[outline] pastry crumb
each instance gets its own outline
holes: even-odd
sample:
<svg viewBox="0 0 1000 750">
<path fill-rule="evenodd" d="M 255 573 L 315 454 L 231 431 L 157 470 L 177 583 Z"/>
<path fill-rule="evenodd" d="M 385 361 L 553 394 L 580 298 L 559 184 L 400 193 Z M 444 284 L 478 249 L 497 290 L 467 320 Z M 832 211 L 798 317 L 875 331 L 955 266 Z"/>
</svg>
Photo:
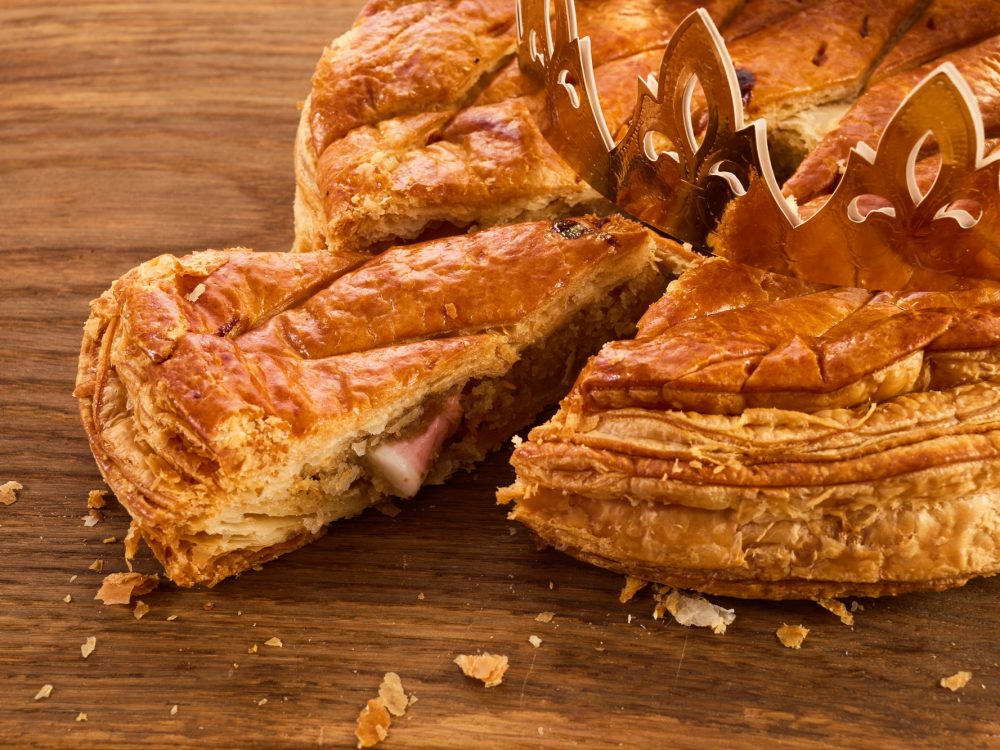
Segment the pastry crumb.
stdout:
<svg viewBox="0 0 1000 750">
<path fill-rule="evenodd" d="M 487 652 L 473 655 L 462 654 L 456 657 L 454 661 L 466 676 L 476 679 L 481 680 L 486 688 L 494 687 L 501 684 L 504 676 L 509 666 L 508 657 L 504 655 L 494 655 Z"/>
<path fill-rule="evenodd" d="M 117 537 L 113 536 L 109 536 L 102 539 L 102 543 L 105 544 L 112 544 L 118 542 Z"/>
<path fill-rule="evenodd" d="M 141 538 L 138 525 L 134 519 L 130 525 L 123 542 L 124 548 L 124 560 L 130 573 L 133 569 L 132 562 L 138 550 L 139 543 Z"/>
<path fill-rule="evenodd" d="M 169 711 L 169 715 L 172 716 L 176 715 L 178 712 L 179 708 L 177 704 L 174 704 Z"/>
<path fill-rule="evenodd" d="M 7 506 L 11 505 L 17 501 L 17 492 L 23 489 L 23 485 L 15 481 L 8 481 L 0 486 L 0 504 Z"/>
<path fill-rule="evenodd" d="M 401 680 L 397 673 L 393 672 L 389 672 L 385 674 L 382 682 L 379 687 L 379 698 L 389 713 L 394 716 L 399 717 L 404 715 L 408 704 L 408 700 L 402 687 Z"/>
<path fill-rule="evenodd" d="M 259 649 L 257 644 L 253 644 L 252 646 L 247 649 L 247 653 L 250 654 L 254 654 L 258 653 Z"/>
<path fill-rule="evenodd" d="M 196 302 L 205 291 L 206 287 L 204 283 L 198 283 L 186 297 L 187 300 L 191 302 Z"/>
<path fill-rule="evenodd" d="M 620 603 L 624 604 L 628 602 L 641 590 L 648 584 L 648 582 L 632 576 L 625 576 L 625 583 L 620 593 L 619 598 Z"/>
<path fill-rule="evenodd" d="M 87 505 L 87 509 L 96 510 L 104 508 L 106 505 L 106 501 L 105 497 L 107 493 L 105 490 L 91 490 L 88 492 Z"/>
<path fill-rule="evenodd" d="M 391 716 L 379 698 L 369 700 L 358 716 L 354 735 L 358 738 L 358 748 L 366 748 L 375 746 L 388 736 L 388 729 L 391 723 Z"/>
<path fill-rule="evenodd" d="M 75 719 L 76 722 L 84 722 L 88 721 L 88 717 L 86 713 L 82 712 L 79 712 Z"/>
<path fill-rule="evenodd" d="M 817 600 L 817 604 L 838 617 L 844 625 L 850 626 L 854 625 L 854 615 L 849 611 L 844 603 L 836 599 L 828 598 Z"/>
<path fill-rule="evenodd" d="M 541 647 L 542 640 L 539 636 L 535 635 L 530 635 L 528 639 L 529 643 L 535 648 Z"/>
<path fill-rule="evenodd" d="M 271 637 L 264 642 L 265 645 L 272 647 L 280 648 L 283 647 L 283 643 L 280 638 L 276 637 Z"/>
<path fill-rule="evenodd" d="M 708 627 L 715 633 L 721 635 L 725 633 L 727 628 L 735 619 L 735 612 L 712 603 L 700 595 L 687 595 L 677 590 L 664 587 L 655 592 L 656 603 L 653 614 L 654 619 L 662 619 L 665 612 L 669 612 L 677 623 L 685 626 Z"/>
<path fill-rule="evenodd" d="M 70 603 L 72 602 L 72 598 L 71 594 L 67 594 L 62 600 L 66 603 Z"/>
<path fill-rule="evenodd" d="M 79 647 L 83 658 L 86 659 L 92 654 L 96 647 L 96 637 L 91 636 L 86 639 L 84 643 Z"/>
<path fill-rule="evenodd" d="M 960 671 L 950 676 L 941 678 L 939 682 L 940 686 L 954 692 L 965 687 L 972 678 L 972 673 L 967 671 Z"/>
<path fill-rule="evenodd" d="M 542 623 L 547 623 L 551 622 L 554 617 L 555 612 L 540 612 L 535 618 L 536 621 Z"/>
<path fill-rule="evenodd" d="M 268 700 L 266 697 L 262 698 L 255 703 L 259 706 L 263 706 L 267 704 Z"/>
<path fill-rule="evenodd" d="M 784 647 L 795 649 L 800 649 L 802 644 L 809 633 L 809 629 L 801 625 L 789 625 L 785 623 L 776 630 L 776 636 Z"/>
<path fill-rule="evenodd" d="M 98 559 L 93 562 L 87 569 L 97 572 L 103 572 L 104 563 L 102 559 Z"/>
<path fill-rule="evenodd" d="M 174 614 L 169 616 L 165 618 L 166 620 L 171 622 L 177 619 L 179 615 Z"/>
<path fill-rule="evenodd" d="M 135 605 L 133 612 L 133 615 L 136 620 L 140 620 L 150 611 L 150 607 L 146 603 L 141 600 L 138 600 Z"/>
<path fill-rule="evenodd" d="M 423 601 L 425 598 L 425 596 L 423 592 L 419 592 L 421 593 L 418 593 L 417 598 L 418 600 Z"/>
<path fill-rule="evenodd" d="M 212 611 L 214 610 L 216 605 L 212 602 L 205 602 L 202 606 L 203 611 Z"/>
<path fill-rule="evenodd" d="M 371 747 L 386 739 L 393 716 L 400 717 L 404 715 L 408 707 L 417 701 L 416 695 L 406 696 L 399 675 L 394 672 L 386 672 L 378 690 L 379 694 L 377 698 L 370 699 L 360 713 L 356 724 L 355 735 L 358 739 L 358 748 Z"/>
<path fill-rule="evenodd" d="M 84 526 L 89 528 L 97 525 L 103 519 L 103 515 L 97 510 L 88 511 L 88 515 L 82 516 Z"/>
<path fill-rule="evenodd" d="M 38 691 L 34 697 L 35 702 L 36 701 L 49 698 L 53 690 L 53 684 L 44 684 Z"/>
<path fill-rule="evenodd" d="M 398 516 L 403 511 L 389 499 L 383 499 L 374 506 L 379 512 L 391 518 Z"/>
<path fill-rule="evenodd" d="M 129 605 L 132 597 L 148 593 L 154 590 L 159 584 L 159 578 L 157 574 L 148 575 L 132 572 L 127 573 L 111 573 L 104 578 L 101 586 L 94 598 L 99 599 L 106 605 L 118 604 Z"/>
</svg>

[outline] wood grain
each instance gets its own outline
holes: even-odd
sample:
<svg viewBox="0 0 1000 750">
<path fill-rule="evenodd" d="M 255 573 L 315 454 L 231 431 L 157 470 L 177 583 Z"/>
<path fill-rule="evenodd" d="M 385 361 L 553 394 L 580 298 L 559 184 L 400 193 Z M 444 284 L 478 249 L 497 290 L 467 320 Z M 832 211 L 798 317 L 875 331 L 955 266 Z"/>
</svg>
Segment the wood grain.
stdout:
<svg viewBox="0 0 1000 750">
<path fill-rule="evenodd" d="M 116 506 L 96 528 L 83 527 L 87 490 L 101 486 L 70 396 L 86 304 L 122 272 L 155 254 L 243 244 L 268 251 L 291 245 L 292 145 L 298 109 L 322 46 L 351 22 L 356 2 L 6 2 L 0 9 L 0 431 L 0 482 L 15 478 L 26 485 L 17 503 L 0 511 L 0 745 L 23 747 L 353 747 L 353 720 L 386 671 L 395 670 L 420 701 L 391 728 L 386 748 L 598 748 L 699 747 L 851 748 L 1000 747 L 999 580 L 977 581 L 958 591 L 867 602 L 852 630 L 813 604 L 732 602 L 738 618 L 725 636 L 652 620 L 648 595 L 623 606 L 616 601 L 621 578 L 536 548 L 493 502 L 492 488 L 511 479 L 504 455 L 495 456 L 476 473 L 425 492 L 394 520 L 374 513 L 340 524 L 317 544 L 213 590 L 178 591 L 168 585 L 145 598 L 152 611 L 138 622 L 129 610 L 92 601 L 101 576 L 86 567 L 101 558 L 109 571 L 123 569 L 121 543 L 102 545 L 103 537 L 124 535 L 127 516 Z M 453 656 L 482 649 L 508 654 L 512 663 L 504 684 L 489 691 L 459 675 Z M 785 621 L 813 629 L 801 652 L 781 648 L 773 632 Z M 937 686 L 939 678 L 962 669 L 975 675 L 966 689 L 953 694 Z M 97 649 L 84 661 L 78 646 L 96 635 Z M 35 702 L 33 696 L 46 682 L 55 686 L 50 698 Z M 549 625 L 534 620 L 541 610 L 557 613 Z M 262 645 L 271 636 L 282 638 L 282 649 Z M 526 640 L 533 633 L 544 639 L 536 650 Z"/>
</svg>

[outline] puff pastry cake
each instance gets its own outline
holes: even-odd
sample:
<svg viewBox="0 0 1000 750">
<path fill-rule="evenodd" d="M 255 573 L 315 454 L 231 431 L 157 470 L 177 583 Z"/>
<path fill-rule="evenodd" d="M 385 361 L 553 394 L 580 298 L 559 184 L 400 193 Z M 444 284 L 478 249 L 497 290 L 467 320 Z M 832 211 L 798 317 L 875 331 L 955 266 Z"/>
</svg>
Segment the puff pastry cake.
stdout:
<svg viewBox="0 0 1000 750">
<path fill-rule="evenodd" d="M 102 473 L 172 580 L 181 585 L 213 583 L 317 538 L 331 520 L 356 514 L 390 496 L 405 497 L 482 457 L 564 394 L 582 362 L 609 338 L 629 334 L 642 311 L 663 289 L 655 262 L 658 240 L 640 225 L 617 218 L 525 224 L 388 250 L 377 257 L 347 252 L 257 253 L 241 249 L 156 258 L 125 274 L 93 304 L 82 346 L 76 391 L 84 424 Z"/>
<path fill-rule="evenodd" d="M 775 598 L 817 598 L 852 594 L 872 596 L 961 585 L 971 577 L 1000 571 L 1000 389 L 996 380 L 1000 356 L 1000 286 L 931 293 L 880 293 L 848 288 L 823 288 L 714 257 L 685 272 L 642 318 L 636 338 L 607 345 L 588 363 L 553 419 L 532 431 L 512 456 L 517 482 L 499 493 L 500 501 L 516 503 L 511 516 L 532 528 L 545 542 L 587 561 L 645 579 L 722 595 Z"/>
</svg>

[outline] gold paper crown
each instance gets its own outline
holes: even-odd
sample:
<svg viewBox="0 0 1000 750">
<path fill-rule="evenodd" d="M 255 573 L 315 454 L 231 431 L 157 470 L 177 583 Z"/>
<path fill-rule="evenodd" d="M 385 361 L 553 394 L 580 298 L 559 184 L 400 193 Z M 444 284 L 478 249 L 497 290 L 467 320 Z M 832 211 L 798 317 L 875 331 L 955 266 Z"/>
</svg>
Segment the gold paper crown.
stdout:
<svg viewBox="0 0 1000 750">
<path fill-rule="evenodd" d="M 754 238 L 752 258 L 726 251 L 725 237 L 717 243 L 728 257 L 816 282 L 880 289 L 935 287 L 948 276 L 1000 280 L 1000 152 L 985 159 L 982 117 L 971 89 L 951 63 L 942 64 L 909 93 L 886 127 L 876 149 L 860 141 L 850 152 L 841 180 L 825 204 L 806 221 L 780 191 L 769 156 L 765 120 L 745 123 L 739 81 L 723 39 L 705 10 L 694 11 L 678 27 L 667 47 L 658 73 L 638 80 L 638 97 L 626 132 L 616 143 L 605 121 L 598 95 L 588 37 L 578 36 L 574 0 L 557 0 L 551 13 L 548 0 L 516 0 L 518 53 L 521 70 L 545 85 L 543 133 L 556 150 L 585 181 L 624 211 L 680 240 L 705 247 L 727 209 L 731 209 L 722 227 L 729 237 L 752 231 Z M 941 163 L 936 180 L 925 193 L 919 189 L 915 174 L 917 157 L 932 133 L 940 147 Z M 698 139 L 691 104 L 697 81 L 702 85 L 707 108 L 707 124 Z"/>
</svg>

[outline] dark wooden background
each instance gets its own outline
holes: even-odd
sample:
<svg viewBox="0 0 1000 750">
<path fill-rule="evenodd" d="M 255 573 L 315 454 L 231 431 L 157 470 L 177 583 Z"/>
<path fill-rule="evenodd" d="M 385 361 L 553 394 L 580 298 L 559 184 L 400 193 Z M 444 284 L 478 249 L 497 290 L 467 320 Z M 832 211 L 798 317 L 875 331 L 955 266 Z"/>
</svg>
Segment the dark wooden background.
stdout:
<svg viewBox="0 0 1000 750">
<path fill-rule="evenodd" d="M 492 488 L 511 479 L 504 455 L 496 456 L 475 474 L 423 493 L 395 520 L 373 513 L 339 524 L 319 543 L 213 590 L 180 591 L 168 585 L 145 598 L 152 610 L 138 623 L 129 610 L 93 601 L 101 576 L 87 567 L 100 557 L 107 571 L 123 570 L 121 545 L 100 540 L 125 534 L 127 515 L 115 506 L 96 528 L 83 527 L 87 490 L 101 486 L 71 399 L 77 349 L 88 302 L 123 271 L 157 254 L 245 244 L 264 250 L 286 250 L 292 240 L 292 143 L 301 99 L 322 46 L 350 23 L 358 4 L 347 2 L 5 2 L 0 8 L 0 482 L 16 479 L 26 486 L 16 504 L 0 511 L 0 745 L 23 747 L 352 747 L 354 719 L 386 671 L 395 670 L 420 701 L 392 727 L 386 748 L 918 747 L 1000 747 L 1000 580 L 978 581 L 950 593 L 866 602 L 853 631 L 813 604 L 732 602 L 738 618 L 726 636 L 652 620 L 649 595 L 623 606 L 616 601 L 622 578 L 536 548 L 493 502 Z M 508 654 L 512 663 L 504 684 L 489 691 L 459 675 L 453 656 L 482 649 Z M 782 648 L 773 634 L 784 621 L 813 629 L 801 652 Z M 973 671 L 972 683 L 956 694 L 936 686 L 939 678 L 961 669 Z M 98 638 L 95 652 L 85 661 L 78 648 L 89 635 Z M 49 700 L 32 700 L 45 682 L 55 687 Z M 534 621 L 545 610 L 557 613 L 550 625 Z M 262 646 L 273 635 L 285 642 L 281 649 Z M 537 651 L 526 640 L 532 633 L 544 639 Z"/>
</svg>

